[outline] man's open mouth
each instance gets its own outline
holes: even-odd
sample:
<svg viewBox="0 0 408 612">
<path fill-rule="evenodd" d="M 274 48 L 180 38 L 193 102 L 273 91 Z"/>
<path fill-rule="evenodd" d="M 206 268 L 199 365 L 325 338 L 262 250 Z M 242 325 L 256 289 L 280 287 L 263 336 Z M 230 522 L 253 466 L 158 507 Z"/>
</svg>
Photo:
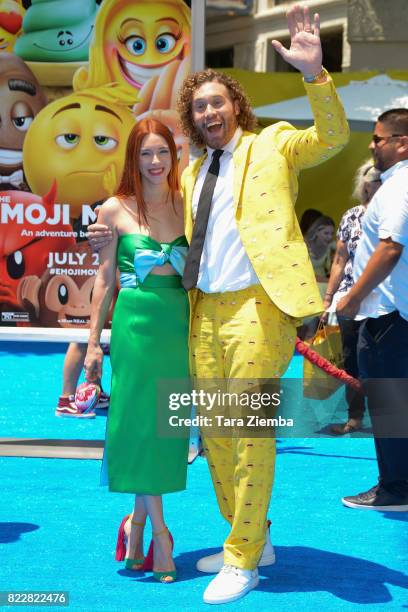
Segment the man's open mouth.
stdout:
<svg viewBox="0 0 408 612">
<path fill-rule="evenodd" d="M 216 132 L 220 129 L 222 128 L 222 123 L 217 121 L 218 122 L 213 121 L 215 122 L 208 123 L 206 126 L 206 129 L 210 134 Z"/>
</svg>

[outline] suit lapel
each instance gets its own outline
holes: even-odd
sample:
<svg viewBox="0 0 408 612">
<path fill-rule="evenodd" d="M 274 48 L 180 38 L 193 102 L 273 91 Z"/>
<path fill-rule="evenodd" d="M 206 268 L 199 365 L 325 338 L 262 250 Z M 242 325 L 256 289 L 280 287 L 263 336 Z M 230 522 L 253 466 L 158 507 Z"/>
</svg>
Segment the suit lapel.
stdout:
<svg viewBox="0 0 408 612">
<path fill-rule="evenodd" d="M 245 131 L 233 154 L 234 168 L 234 182 L 233 189 L 234 207 L 236 211 L 239 202 L 243 185 L 243 180 L 245 171 L 248 166 L 248 159 L 250 147 L 256 135 Z"/>
<path fill-rule="evenodd" d="M 190 243 L 191 241 L 193 229 L 192 206 L 194 186 L 201 166 L 206 156 L 206 154 L 192 163 L 185 172 L 184 178 L 184 190 L 185 222 L 185 234 L 188 242 Z"/>
<path fill-rule="evenodd" d="M 234 168 L 234 176 L 233 197 L 235 211 L 239 203 L 243 182 L 244 173 L 248 165 L 248 159 L 250 147 L 257 134 L 248 132 L 244 132 L 233 154 Z M 185 236 L 190 244 L 193 230 L 192 207 L 192 203 L 194 187 L 200 168 L 207 155 L 204 155 L 192 163 L 185 172 L 184 178 L 185 215 Z"/>
</svg>

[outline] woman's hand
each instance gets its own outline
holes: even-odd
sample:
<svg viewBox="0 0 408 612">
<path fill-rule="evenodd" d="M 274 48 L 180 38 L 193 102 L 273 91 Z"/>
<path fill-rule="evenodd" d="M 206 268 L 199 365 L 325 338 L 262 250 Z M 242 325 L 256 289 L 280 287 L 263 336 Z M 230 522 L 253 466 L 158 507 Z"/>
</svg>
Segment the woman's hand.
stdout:
<svg viewBox="0 0 408 612">
<path fill-rule="evenodd" d="M 326 311 L 330 308 L 331 305 L 333 300 L 333 296 L 328 294 L 327 293 L 324 297 L 323 302 L 325 312 Z"/>
<path fill-rule="evenodd" d="M 93 382 L 101 379 L 102 375 L 103 352 L 100 345 L 88 345 L 88 347 L 84 363 L 85 375 L 87 382 Z"/>
<path fill-rule="evenodd" d="M 329 315 L 328 311 L 330 307 L 332 302 L 333 296 L 329 295 L 326 294 L 323 300 L 324 312 L 321 316 L 320 318 L 320 322 L 324 324 L 327 324 Z"/>
</svg>

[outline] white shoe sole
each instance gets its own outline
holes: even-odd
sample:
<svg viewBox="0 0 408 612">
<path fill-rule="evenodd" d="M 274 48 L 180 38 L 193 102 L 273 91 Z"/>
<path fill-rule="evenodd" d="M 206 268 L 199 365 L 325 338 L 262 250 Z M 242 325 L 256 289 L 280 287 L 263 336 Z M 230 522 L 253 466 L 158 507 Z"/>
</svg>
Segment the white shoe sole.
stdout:
<svg viewBox="0 0 408 612">
<path fill-rule="evenodd" d="M 346 501 L 343 497 L 342 501 L 343 505 L 348 507 L 357 509 L 370 510 L 386 512 L 388 511 L 395 512 L 408 512 L 408 504 L 391 506 L 368 506 L 356 504 L 352 502 Z"/>
<path fill-rule="evenodd" d="M 216 598 L 206 598 L 204 593 L 203 599 L 204 603 L 211 604 L 218 604 L 229 603 L 237 600 L 245 596 L 249 592 L 258 586 L 259 582 L 259 577 L 255 578 L 243 590 L 238 593 L 228 596 L 220 596 Z"/>
<path fill-rule="evenodd" d="M 57 411 L 56 410 L 55 415 L 56 416 L 60 418 L 72 418 L 87 419 L 91 419 L 96 417 L 96 414 L 92 412 L 90 413 L 80 414 L 82 415 L 75 414 L 61 413 Z"/>
</svg>

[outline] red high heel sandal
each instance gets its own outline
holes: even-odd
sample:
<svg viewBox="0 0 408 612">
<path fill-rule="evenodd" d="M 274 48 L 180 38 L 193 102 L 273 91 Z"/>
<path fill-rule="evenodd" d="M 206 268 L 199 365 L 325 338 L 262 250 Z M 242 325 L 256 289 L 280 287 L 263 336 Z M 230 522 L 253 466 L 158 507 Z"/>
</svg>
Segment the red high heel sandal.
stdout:
<svg viewBox="0 0 408 612">
<path fill-rule="evenodd" d="M 132 520 L 132 515 L 126 515 L 122 520 L 119 527 L 116 547 L 115 560 L 118 561 L 122 561 L 126 560 L 126 569 L 136 571 L 151 571 L 153 568 L 153 554 L 152 541 L 150 545 L 147 556 L 142 559 L 126 559 L 126 543 L 127 537 L 125 531 L 125 525 L 128 520 Z M 133 568 L 133 565 L 140 565 L 139 569 Z"/>
</svg>

